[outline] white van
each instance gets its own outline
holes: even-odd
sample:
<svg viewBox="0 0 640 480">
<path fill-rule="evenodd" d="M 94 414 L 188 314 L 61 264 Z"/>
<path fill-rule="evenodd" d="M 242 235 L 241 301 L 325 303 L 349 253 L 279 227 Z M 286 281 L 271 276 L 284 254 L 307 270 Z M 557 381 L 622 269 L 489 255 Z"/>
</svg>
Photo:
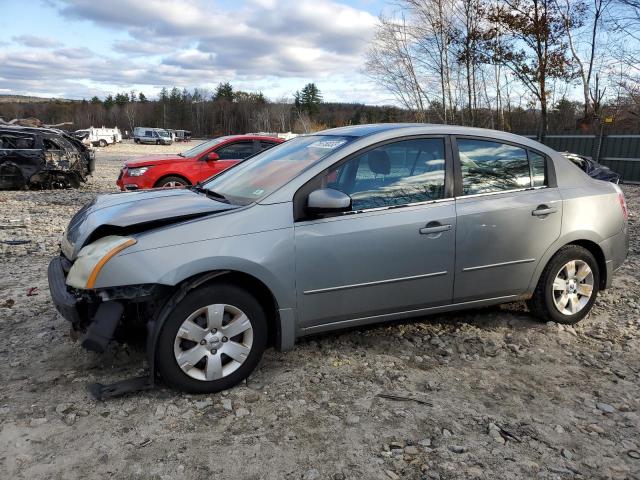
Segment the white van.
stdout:
<svg viewBox="0 0 640 480">
<path fill-rule="evenodd" d="M 172 136 L 167 130 L 158 128 L 139 127 L 135 127 L 133 133 L 134 143 L 163 145 L 171 145 L 173 142 Z"/>
<path fill-rule="evenodd" d="M 88 146 L 96 146 L 105 147 L 111 144 L 120 143 L 122 142 L 122 134 L 118 127 L 112 128 L 107 128 L 103 126 L 102 128 L 98 128 L 92 127 L 74 132 L 74 136 L 79 139 Z"/>
</svg>

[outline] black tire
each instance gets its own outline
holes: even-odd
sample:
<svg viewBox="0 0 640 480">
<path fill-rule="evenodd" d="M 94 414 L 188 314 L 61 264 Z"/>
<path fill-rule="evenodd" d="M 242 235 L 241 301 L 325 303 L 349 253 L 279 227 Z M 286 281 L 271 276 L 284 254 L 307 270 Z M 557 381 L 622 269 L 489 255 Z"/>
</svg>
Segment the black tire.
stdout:
<svg viewBox="0 0 640 480">
<path fill-rule="evenodd" d="M 160 145 L 160 141 L 158 140 L 156 140 L 155 144 L 158 145 Z"/>
<path fill-rule="evenodd" d="M 98 143 L 100 147 L 104 148 L 105 147 L 108 145 L 106 141 L 107 140 L 101 139 Z"/>
<path fill-rule="evenodd" d="M 154 187 L 157 188 L 174 188 L 187 186 L 191 185 L 189 181 L 181 177 L 175 176 L 168 176 L 164 177 L 157 181 Z M 166 185 L 169 183 L 173 183 L 174 181 L 177 185 Z"/>
<path fill-rule="evenodd" d="M 136 138 L 135 137 L 134 142 L 135 144 L 139 144 L 140 142 L 140 140 Z"/>
<path fill-rule="evenodd" d="M 173 310 L 162 327 L 156 347 L 155 357 L 156 367 L 162 379 L 168 386 L 183 391 L 193 393 L 214 393 L 233 387 L 248 377 L 259 363 L 267 344 L 268 333 L 266 316 L 261 305 L 251 294 L 241 288 L 231 285 L 218 283 L 198 288 L 189 293 Z M 174 342 L 179 329 L 187 317 L 200 308 L 217 303 L 222 303 L 236 307 L 243 311 L 249 319 L 253 330 L 253 341 L 250 352 L 245 361 L 234 371 L 228 375 L 216 380 L 207 381 L 193 378 L 183 371 L 177 363 L 174 353 Z"/>
<path fill-rule="evenodd" d="M 528 303 L 529 311 L 544 321 L 551 321 L 563 324 L 575 324 L 584 318 L 590 311 L 596 299 L 599 290 L 600 280 L 600 275 L 598 263 L 591 252 L 579 245 L 568 245 L 561 248 L 550 260 L 542 273 L 535 291 Z M 555 306 L 553 284 L 560 269 L 571 260 L 582 260 L 590 267 L 593 277 L 593 289 L 590 298 L 583 308 L 573 315 L 564 314 Z"/>
</svg>

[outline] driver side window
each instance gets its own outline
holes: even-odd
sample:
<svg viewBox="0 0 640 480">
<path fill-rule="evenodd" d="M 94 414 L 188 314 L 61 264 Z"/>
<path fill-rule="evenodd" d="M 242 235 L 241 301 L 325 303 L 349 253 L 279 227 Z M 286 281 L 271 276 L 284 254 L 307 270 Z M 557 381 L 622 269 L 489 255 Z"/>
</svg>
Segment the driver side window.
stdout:
<svg viewBox="0 0 640 480">
<path fill-rule="evenodd" d="M 439 138 L 400 141 L 375 148 L 353 158 L 327 174 L 324 178 L 323 187 L 339 190 L 351 196 L 354 211 L 374 208 L 396 206 L 439 199 L 444 197 L 445 181 L 445 153 L 444 140 Z"/>
<path fill-rule="evenodd" d="M 216 150 L 216 152 L 219 156 L 220 159 L 238 160 L 243 159 L 253 154 L 254 149 L 253 142 L 237 142 L 222 147 Z"/>
</svg>

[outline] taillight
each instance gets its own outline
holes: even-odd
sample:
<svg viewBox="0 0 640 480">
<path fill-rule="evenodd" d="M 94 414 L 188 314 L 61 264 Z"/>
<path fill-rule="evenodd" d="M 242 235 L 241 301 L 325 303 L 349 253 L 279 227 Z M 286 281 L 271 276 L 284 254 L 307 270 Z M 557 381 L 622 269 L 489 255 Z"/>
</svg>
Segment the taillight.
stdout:
<svg viewBox="0 0 640 480">
<path fill-rule="evenodd" d="M 625 221 L 628 220 L 628 209 L 626 203 L 626 201 L 623 193 L 622 192 L 618 192 L 618 197 Z"/>
</svg>

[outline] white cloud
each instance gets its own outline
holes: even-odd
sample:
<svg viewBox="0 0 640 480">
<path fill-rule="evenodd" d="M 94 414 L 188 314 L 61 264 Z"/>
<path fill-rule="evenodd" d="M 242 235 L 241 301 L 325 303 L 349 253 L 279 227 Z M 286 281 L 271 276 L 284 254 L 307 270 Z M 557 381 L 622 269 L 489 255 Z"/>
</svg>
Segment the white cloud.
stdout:
<svg viewBox="0 0 640 480">
<path fill-rule="evenodd" d="M 355 67 L 361 63 L 361 55 L 365 51 L 376 19 L 367 12 L 327 0 L 278 1 L 251 0 L 231 11 L 216 8 L 210 1 L 198 0 L 177 1 L 167 0 L 136 1 L 126 0 L 114 0 L 110 2 L 97 2 L 93 0 L 65 0 L 61 10 L 63 14 L 127 31 L 133 40 L 129 43 L 118 41 L 119 49 L 136 53 L 166 52 L 169 43 L 180 48 L 194 47 L 208 55 L 206 59 L 213 59 L 211 66 L 225 70 L 231 69 L 240 75 L 260 72 L 266 75 L 297 75 L 302 70 L 314 74 L 325 74 Z M 166 62 L 175 65 L 177 53 L 166 55 Z"/>
<path fill-rule="evenodd" d="M 12 39 L 13 41 L 26 47 L 37 48 L 49 48 L 61 46 L 61 42 L 49 37 L 42 37 L 34 35 L 25 34 L 25 35 L 14 36 Z"/>
<path fill-rule="evenodd" d="M 62 49 L 59 42 L 49 38 L 22 35 L 12 40 L 30 48 L 21 50 L 9 49 L 0 50 L 0 88 L 36 88 L 39 80 L 43 89 L 49 89 L 52 81 L 60 88 L 89 84 L 127 88 L 131 85 L 170 86 L 188 87 L 214 85 L 220 81 L 256 85 L 276 79 L 329 80 L 336 75 L 358 77 L 376 20 L 369 12 L 329 0 L 248 0 L 229 9 L 209 0 L 111 0 L 107 2 L 91 0 L 59 0 L 55 3 L 61 15 L 68 18 L 88 21 L 115 32 L 109 55 L 98 55 L 79 43 Z M 358 98 L 344 98 L 354 101 Z"/>
</svg>

